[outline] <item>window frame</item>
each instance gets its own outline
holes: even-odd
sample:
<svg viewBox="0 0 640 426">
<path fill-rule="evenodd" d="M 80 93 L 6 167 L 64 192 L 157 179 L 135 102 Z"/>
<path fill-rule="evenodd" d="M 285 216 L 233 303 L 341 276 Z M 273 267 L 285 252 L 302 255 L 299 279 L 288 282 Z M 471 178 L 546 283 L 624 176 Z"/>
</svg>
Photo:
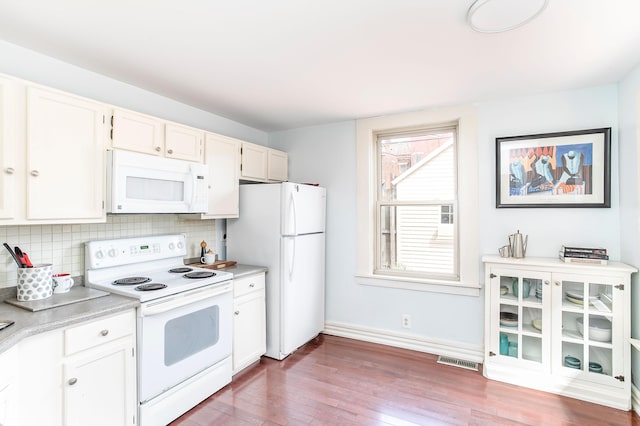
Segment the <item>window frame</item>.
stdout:
<svg viewBox="0 0 640 426">
<path fill-rule="evenodd" d="M 357 197 L 356 206 L 358 221 L 356 228 L 357 261 L 356 280 L 358 284 L 443 293 L 479 296 L 480 289 L 479 278 L 480 263 L 479 256 L 477 207 L 478 203 L 477 121 L 475 108 L 471 105 L 434 109 L 358 120 L 356 124 Z M 453 279 L 420 278 L 376 273 L 377 218 L 377 138 L 379 134 L 400 132 L 422 128 L 435 128 L 447 126 L 452 123 L 457 123 L 456 169 L 457 171 L 458 205 L 453 208 L 457 210 L 455 220 L 459 237 L 458 246 L 459 278 Z"/>
<path fill-rule="evenodd" d="M 414 271 L 403 271 L 399 269 L 382 268 L 382 208 L 387 207 L 397 212 L 398 207 L 413 207 L 443 205 L 451 206 L 457 205 L 458 179 L 457 153 L 458 145 L 458 122 L 452 122 L 442 125 L 405 129 L 396 132 L 380 132 L 374 134 L 375 142 L 376 170 L 375 184 L 376 190 L 374 194 L 375 198 L 375 232 L 376 238 L 374 264 L 374 275 L 409 278 L 414 279 L 434 279 L 455 280 L 459 279 L 459 240 L 454 239 L 453 254 L 453 274 L 446 274 L 426 273 Z M 385 200 L 381 191 L 383 162 L 381 140 L 396 138 L 429 135 L 445 132 L 453 133 L 453 152 L 454 170 L 453 183 L 454 199 L 425 199 L 408 201 L 404 200 Z M 446 237 L 456 236 L 458 231 L 449 226 L 450 230 Z M 442 152 L 443 147 L 438 147 L 426 157 L 434 153 Z M 442 214 L 440 210 L 439 214 L 438 231 L 442 227 L 440 222 Z M 397 231 L 395 240 L 398 241 Z"/>
</svg>

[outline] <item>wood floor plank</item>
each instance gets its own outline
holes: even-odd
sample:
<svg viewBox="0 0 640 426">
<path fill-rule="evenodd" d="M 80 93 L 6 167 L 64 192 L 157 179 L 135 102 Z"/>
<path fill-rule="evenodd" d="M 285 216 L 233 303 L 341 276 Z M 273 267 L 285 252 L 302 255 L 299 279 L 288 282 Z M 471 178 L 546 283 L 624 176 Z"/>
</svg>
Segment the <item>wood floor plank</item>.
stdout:
<svg viewBox="0 0 640 426">
<path fill-rule="evenodd" d="M 363 426 L 465 425 L 508 425 L 619 426 L 640 425 L 640 417 L 634 413 L 486 379 L 478 372 L 436 363 L 438 357 L 428 354 L 332 336 L 321 335 L 281 362 L 266 358 L 235 377 L 233 382 L 173 422 L 172 426 L 198 426 L 221 425 L 253 426 L 326 425 Z"/>
</svg>

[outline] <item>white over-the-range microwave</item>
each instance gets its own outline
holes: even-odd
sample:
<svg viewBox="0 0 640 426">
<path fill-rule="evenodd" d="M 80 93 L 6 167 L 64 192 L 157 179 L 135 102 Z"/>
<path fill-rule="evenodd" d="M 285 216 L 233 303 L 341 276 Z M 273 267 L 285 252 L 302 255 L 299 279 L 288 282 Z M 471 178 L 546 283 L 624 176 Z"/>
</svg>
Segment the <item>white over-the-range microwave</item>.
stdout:
<svg viewBox="0 0 640 426">
<path fill-rule="evenodd" d="M 208 206 L 208 170 L 206 165 L 188 161 L 159 157 L 151 155 L 118 150 L 107 152 L 107 213 L 206 213 Z"/>
</svg>

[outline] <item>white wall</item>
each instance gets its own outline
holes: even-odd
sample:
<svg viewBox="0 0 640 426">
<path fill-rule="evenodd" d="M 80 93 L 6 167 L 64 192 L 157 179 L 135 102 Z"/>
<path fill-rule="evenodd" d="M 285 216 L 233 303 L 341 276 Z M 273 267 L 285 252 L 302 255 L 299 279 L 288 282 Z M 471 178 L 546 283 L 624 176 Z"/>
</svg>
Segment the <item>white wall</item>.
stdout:
<svg viewBox="0 0 640 426">
<path fill-rule="evenodd" d="M 0 72 L 9 75 L 117 106 L 148 114 L 187 125 L 260 144 L 266 145 L 268 138 L 267 133 L 162 96 L 87 70 L 0 40 Z"/>
<path fill-rule="evenodd" d="M 528 255 L 556 257 L 559 246 L 564 243 L 595 244 L 606 246 L 614 259 L 620 258 L 620 242 L 618 174 L 617 87 L 612 85 L 580 90 L 478 104 L 479 204 L 480 252 L 494 254 L 499 246 L 504 245 L 508 235 L 518 229 L 529 235 Z M 327 255 L 327 320 L 400 333 L 411 333 L 426 339 L 472 345 L 481 350 L 483 342 L 483 297 L 459 296 L 375 287 L 355 284 L 355 184 L 355 122 L 339 123 L 272 133 L 269 138 L 269 146 L 290 152 L 290 180 L 319 182 L 328 189 Z M 613 127 L 612 170 L 612 208 L 605 209 L 495 209 L 495 137 L 592 128 Z M 401 329 L 401 316 L 404 312 L 412 315 L 412 329 Z"/>
<path fill-rule="evenodd" d="M 636 66 L 619 84 L 619 130 L 620 152 L 620 180 L 622 187 L 620 193 L 620 221 L 622 225 L 621 244 L 621 260 L 640 267 L 640 250 L 639 201 L 638 190 L 640 185 L 639 176 L 640 152 L 638 148 L 640 117 L 640 66 Z M 632 277 L 632 337 L 640 339 L 640 295 L 638 273 Z M 640 356 L 635 349 L 632 353 L 632 381 L 637 387 L 640 383 Z"/>
</svg>

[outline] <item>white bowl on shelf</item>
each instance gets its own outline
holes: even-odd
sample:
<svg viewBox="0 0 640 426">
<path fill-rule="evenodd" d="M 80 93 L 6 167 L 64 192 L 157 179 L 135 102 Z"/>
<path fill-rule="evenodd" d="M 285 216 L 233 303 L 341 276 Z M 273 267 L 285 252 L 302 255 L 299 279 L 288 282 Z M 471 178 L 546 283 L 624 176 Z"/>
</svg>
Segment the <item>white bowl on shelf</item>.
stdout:
<svg viewBox="0 0 640 426">
<path fill-rule="evenodd" d="M 611 325 L 611 321 L 605 318 L 596 316 L 589 316 L 589 339 L 592 340 L 602 342 L 611 342 L 612 334 Z M 583 317 L 578 317 L 576 320 L 577 327 L 577 331 L 584 337 L 584 324 Z"/>
</svg>

